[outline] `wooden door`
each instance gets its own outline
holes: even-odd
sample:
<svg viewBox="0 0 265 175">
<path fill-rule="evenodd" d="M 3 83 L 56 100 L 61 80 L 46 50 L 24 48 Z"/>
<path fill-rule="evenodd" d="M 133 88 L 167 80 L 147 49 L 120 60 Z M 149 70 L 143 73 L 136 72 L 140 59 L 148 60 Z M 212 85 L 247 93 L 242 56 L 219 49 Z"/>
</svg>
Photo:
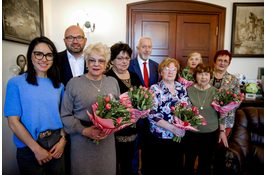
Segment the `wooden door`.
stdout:
<svg viewBox="0 0 265 175">
<path fill-rule="evenodd" d="M 217 50 L 218 19 L 218 15 L 203 15 L 195 14 L 191 15 L 187 14 L 173 14 L 137 13 L 135 20 L 135 27 L 134 44 L 133 49 L 134 50 L 133 59 L 138 54 L 136 48 L 137 42 L 140 37 L 145 36 L 152 38 L 153 46 L 153 50 L 150 58 L 155 61 L 159 63 L 166 57 L 176 58 L 180 63 L 181 67 L 185 67 L 186 63 L 186 59 L 189 54 L 193 52 L 197 52 L 201 53 L 204 63 L 207 63 L 213 66 L 213 57 Z"/>
<path fill-rule="evenodd" d="M 150 58 L 158 63 L 159 63 L 166 57 L 170 57 L 175 58 L 175 47 L 176 43 L 175 39 L 176 33 L 176 15 L 168 14 L 163 14 L 137 13 L 135 19 L 135 30 L 133 52 L 133 58 L 134 58 L 138 55 L 136 48 L 137 42 L 139 38 L 143 36 L 147 36 L 151 38 L 152 39 L 153 47 L 152 53 L 150 57 Z"/>
<path fill-rule="evenodd" d="M 193 52 L 197 52 L 201 53 L 203 59 L 203 63 L 209 63 L 212 67 L 214 63 L 213 60 L 214 56 L 217 50 L 218 23 L 218 15 L 200 15 L 198 14 L 194 15 L 184 14 L 182 15 L 177 15 L 177 24 L 176 47 L 176 57 L 180 63 L 183 68 L 186 64 L 186 59 L 189 54 Z"/>
</svg>

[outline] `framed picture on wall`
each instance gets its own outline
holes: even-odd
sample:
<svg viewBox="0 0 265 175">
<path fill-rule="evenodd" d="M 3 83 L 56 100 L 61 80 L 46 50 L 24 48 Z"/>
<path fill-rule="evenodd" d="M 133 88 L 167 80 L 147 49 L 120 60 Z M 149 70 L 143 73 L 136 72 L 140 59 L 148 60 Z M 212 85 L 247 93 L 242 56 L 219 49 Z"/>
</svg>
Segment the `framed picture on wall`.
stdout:
<svg viewBox="0 0 265 175">
<path fill-rule="evenodd" d="M 2 3 L 2 39 L 21 43 L 29 44 L 34 38 L 39 37 L 43 35 L 43 19 L 42 0 L 3 0 Z"/>
<path fill-rule="evenodd" d="M 232 27 L 231 52 L 233 57 L 264 57 L 264 2 L 260 3 L 233 3 L 233 10 Z"/>
</svg>

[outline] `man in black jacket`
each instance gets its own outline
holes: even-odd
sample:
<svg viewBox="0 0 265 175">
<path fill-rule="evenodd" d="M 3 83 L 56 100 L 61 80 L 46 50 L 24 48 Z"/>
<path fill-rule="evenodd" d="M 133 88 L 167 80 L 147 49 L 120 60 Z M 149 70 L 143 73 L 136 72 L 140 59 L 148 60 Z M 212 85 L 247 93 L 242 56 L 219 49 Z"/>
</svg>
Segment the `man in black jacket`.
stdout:
<svg viewBox="0 0 265 175">
<path fill-rule="evenodd" d="M 78 26 L 73 25 L 73 26 L 68 27 L 65 32 L 65 35 L 64 42 L 66 46 L 66 50 L 63 50 L 65 51 L 59 53 L 61 60 L 61 78 L 62 82 L 66 88 L 66 86 L 67 82 L 73 77 L 74 77 L 87 73 L 84 57 L 83 50 L 86 44 L 87 39 L 84 34 L 83 30 Z"/>
</svg>

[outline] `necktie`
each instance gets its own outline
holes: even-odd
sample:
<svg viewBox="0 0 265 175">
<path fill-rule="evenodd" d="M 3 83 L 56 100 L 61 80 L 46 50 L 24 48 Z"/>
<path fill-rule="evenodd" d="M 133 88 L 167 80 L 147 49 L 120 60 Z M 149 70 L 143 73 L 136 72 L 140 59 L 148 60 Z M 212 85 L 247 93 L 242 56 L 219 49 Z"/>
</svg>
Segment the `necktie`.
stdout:
<svg viewBox="0 0 265 175">
<path fill-rule="evenodd" d="M 146 87 L 149 87 L 149 78 L 147 69 L 146 64 L 146 62 L 142 63 L 144 64 L 144 69 L 143 67 L 144 73 L 144 82 Z"/>
</svg>

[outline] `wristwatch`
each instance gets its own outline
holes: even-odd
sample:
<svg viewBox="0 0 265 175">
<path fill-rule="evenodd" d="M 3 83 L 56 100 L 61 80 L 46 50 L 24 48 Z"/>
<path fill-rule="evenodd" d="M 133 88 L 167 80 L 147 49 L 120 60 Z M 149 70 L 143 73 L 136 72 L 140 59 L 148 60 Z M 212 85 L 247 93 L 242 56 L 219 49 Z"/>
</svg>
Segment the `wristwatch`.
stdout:
<svg viewBox="0 0 265 175">
<path fill-rule="evenodd" d="M 65 135 L 61 135 L 61 138 L 65 139 L 66 140 L 67 140 Z"/>
<path fill-rule="evenodd" d="M 222 132 L 226 133 L 226 130 L 220 130 L 220 132 Z"/>
</svg>

